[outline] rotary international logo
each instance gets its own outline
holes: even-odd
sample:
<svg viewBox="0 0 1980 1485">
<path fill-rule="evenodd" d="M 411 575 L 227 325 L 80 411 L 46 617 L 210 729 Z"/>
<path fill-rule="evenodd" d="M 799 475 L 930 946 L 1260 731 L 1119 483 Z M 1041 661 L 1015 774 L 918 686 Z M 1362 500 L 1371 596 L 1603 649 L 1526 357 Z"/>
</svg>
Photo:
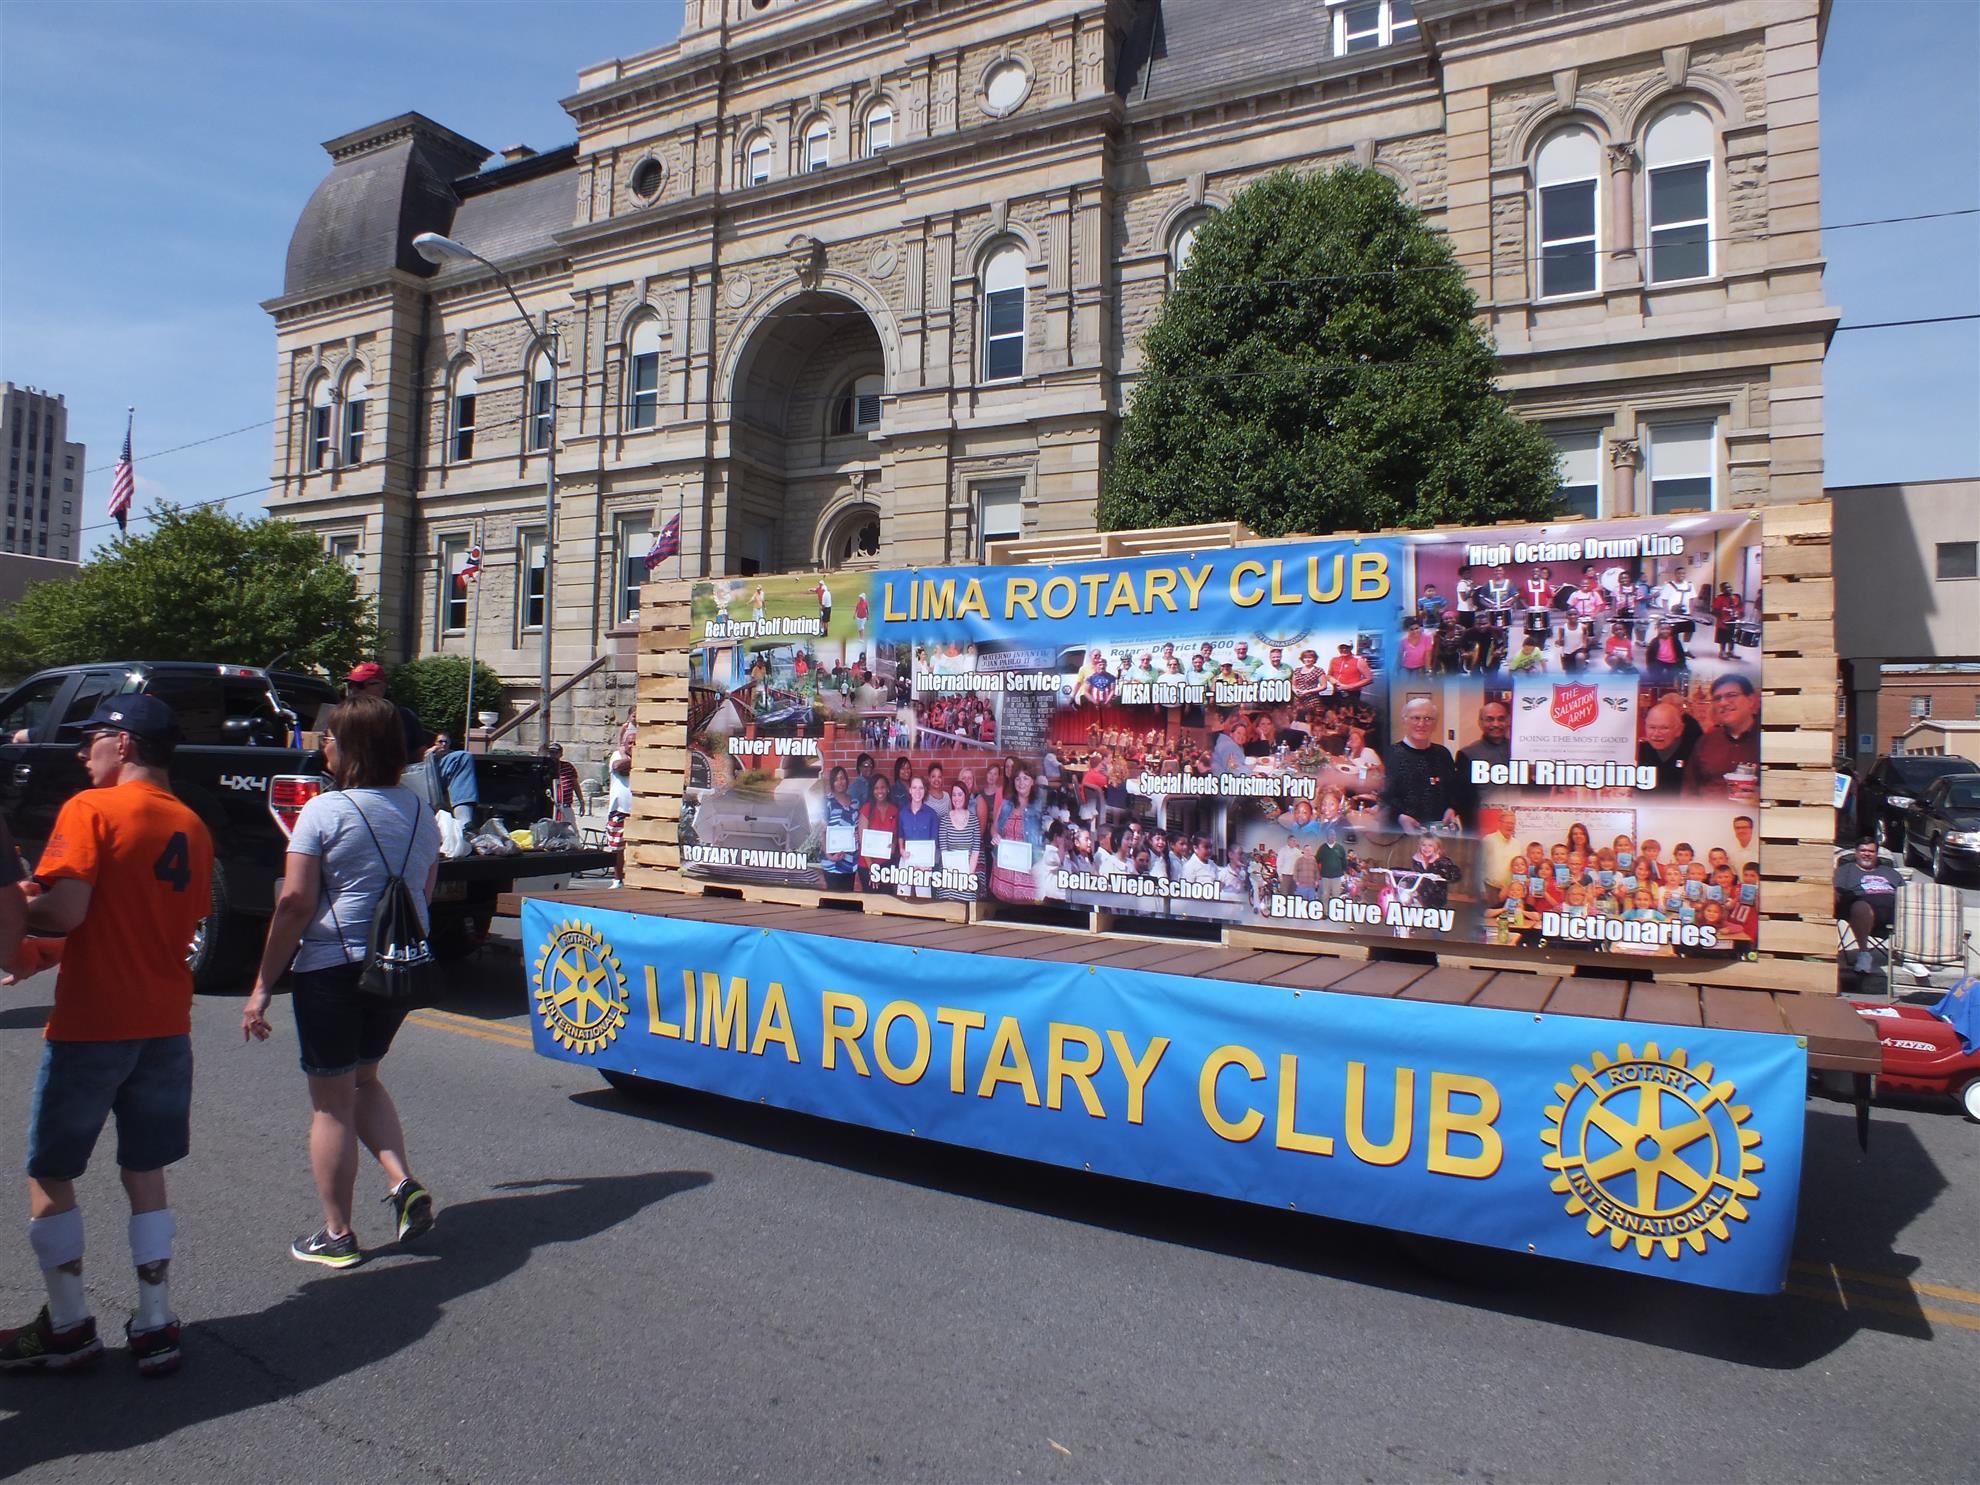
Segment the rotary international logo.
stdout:
<svg viewBox="0 0 1980 1485">
<path fill-rule="evenodd" d="M 1618 1252 L 1633 1241 L 1639 1258 L 1648 1259 L 1659 1248 L 1668 1259 L 1679 1258 L 1681 1243 L 1695 1253 L 1705 1252 L 1708 1236 L 1729 1242 L 1727 1219 L 1746 1221 L 1746 1202 L 1761 1194 L 1751 1177 L 1765 1167 L 1755 1150 L 1762 1136 L 1746 1127 L 1752 1110 L 1732 1102 L 1737 1092 L 1731 1081 L 1716 1081 L 1711 1063 L 1689 1064 L 1685 1050 L 1675 1049 L 1665 1058 L 1653 1042 L 1639 1055 L 1624 1044 L 1613 1061 L 1598 1050 L 1591 1056 L 1592 1067 L 1574 1067 L 1572 1081 L 1554 1087 L 1562 1102 L 1549 1108 L 1541 1137 L 1552 1148 L 1542 1163 L 1556 1173 L 1551 1190 L 1565 1197 L 1568 1214 L 1584 1218 L 1590 1238 L 1605 1234 Z"/>
<path fill-rule="evenodd" d="M 590 1055 L 610 1044 L 624 1025 L 628 1007 L 623 973 L 610 945 L 588 924 L 569 919 L 557 925 L 535 961 L 535 995 L 539 1015 L 555 1041 L 581 1055 Z"/>
</svg>

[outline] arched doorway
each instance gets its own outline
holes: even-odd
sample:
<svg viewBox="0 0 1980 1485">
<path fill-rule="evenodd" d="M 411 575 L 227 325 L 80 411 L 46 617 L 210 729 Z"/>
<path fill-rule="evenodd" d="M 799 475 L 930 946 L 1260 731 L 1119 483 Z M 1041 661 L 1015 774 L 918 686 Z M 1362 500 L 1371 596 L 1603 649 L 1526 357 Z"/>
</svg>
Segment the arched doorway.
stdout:
<svg viewBox="0 0 1980 1485">
<path fill-rule="evenodd" d="M 877 555 L 880 541 L 878 507 L 861 500 L 870 517 L 854 518 L 841 504 L 849 478 L 861 490 L 878 470 L 884 433 L 887 360 L 882 340 L 866 310 L 844 294 L 822 289 L 801 292 L 780 304 L 754 328 L 738 359 L 731 382 L 729 490 L 729 555 L 731 571 L 750 561 L 765 571 L 809 566 L 823 557 L 829 566 Z"/>
</svg>

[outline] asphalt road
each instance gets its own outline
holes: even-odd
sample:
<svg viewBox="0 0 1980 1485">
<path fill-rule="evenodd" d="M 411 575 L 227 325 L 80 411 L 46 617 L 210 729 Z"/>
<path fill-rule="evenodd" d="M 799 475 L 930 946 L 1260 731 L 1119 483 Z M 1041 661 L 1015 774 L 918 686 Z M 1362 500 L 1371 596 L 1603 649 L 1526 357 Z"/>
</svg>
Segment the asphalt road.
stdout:
<svg viewBox="0 0 1980 1485">
<path fill-rule="evenodd" d="M 1866 1158 L 1846 1106 L 1813 1102 L 1793 1293 L 1762 1300 L 1524 1259 L 1475 1266 L 1461 1249 L 1414 1256 L 1381 1232 L 992 1159 L 692 1094 L 642 1106 L 528 1050 L 518 960 L 492 952 L 463 977 L 444 1011 L 417 1013 L 386 1065 L 421 1173 L 442 1203 L 437 1227 L 415 1254 L 381 1249 L 359 1270 L 328 1274 L 291 1261 L 286 1243 L 317 1222 L 302 1146 L 307 1106 L 288 1025 L 265 1047 L 240 1044 L 237 1001 L 200 1000 L 194 1154 L 171 1178 L 180 1227 L 174 1294 L 188 1325 L 185 1371 L 141 1383 L 119 1346 L 88 1376 L 0 1378 L 0 1474 L 36 1480 L 1119 1480 L 1954 1480 L 1974 1477 L 1967 1405 L 1980 1352 L 1980 1131 L 1950 1111 L 1878 1108 Z M 0 995 L 0 1161 L 18 1171 L 39 1032 L 53 985 L 47 977 Z M 105 1333 L 119 1336 L 131 1293 L 120 1191 L 108 1163 L 84 1179 L 92 1291 Z M 42 1298 L 20 1219 L 0 1234 L 0 1312 L 17 1324 Z M 364 1171 L 360 1236 L 378 1243 L 388 1229 L 375 1167 Z"/>
</svg>

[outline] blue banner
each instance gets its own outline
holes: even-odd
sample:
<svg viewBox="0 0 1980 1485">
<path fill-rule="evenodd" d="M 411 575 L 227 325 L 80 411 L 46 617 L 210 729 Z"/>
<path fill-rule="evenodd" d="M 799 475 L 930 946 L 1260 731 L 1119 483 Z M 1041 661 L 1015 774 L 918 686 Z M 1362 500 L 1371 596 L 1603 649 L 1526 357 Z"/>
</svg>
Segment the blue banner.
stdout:
<svg viewBox="0 0 1980 1485">
<path fill-rule="evenodd" d="M 536 1050 L 548 1056 L 923 1138 L 1204 1193 L 1738 1291 L 1772 1293 L 1782 1285 L 1795 1223 L 1806 1081 L 1806 1053 L 1794 1038 L 1390 1000 L 942 951 L 526 901 Z"/>
</svg>

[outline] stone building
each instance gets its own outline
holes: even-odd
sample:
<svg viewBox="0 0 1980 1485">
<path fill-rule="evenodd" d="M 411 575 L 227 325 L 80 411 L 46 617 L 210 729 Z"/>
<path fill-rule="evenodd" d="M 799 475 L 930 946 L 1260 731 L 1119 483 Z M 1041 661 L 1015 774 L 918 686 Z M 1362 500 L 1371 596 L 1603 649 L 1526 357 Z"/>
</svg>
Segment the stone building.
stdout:
<svg viewBox="0 0 1980 1485">
<path fill-rule="evenodd" d="M 652 531 L 679 513 L 687 574 L 975 559 L 988 539 L 1089 528 L 1113 432 L 1138 372 L 1138 339 L 1170 292 L 1199 226 L 1262 172 L 1358 162 L 1388 174 L 1451 240 L 1501 349 L 1504 386 L 1558 441 L 1569 504 L 1604 516 L 1821 496 L 1821 363 L 1836 316 L 1821 288 L 1817 75 L 1825 0 L 962 0 L 690 0 L 673 43 L 585 71 L 567 100 L 575 143 L 492 154 L 415 112 L 330 140 L 331 168 L 297 222 L 278 299 L 273 511 L 314 528 L 359 567 L 401 654 L 464 649 L 470 605 L 451 578 L 478 530 L 486 557 L 476 597 L 479 653 L 531 696 L 547 603 L 560 680 L 622 645 Z M 505 270 L 528 316 L 481 264 L 429 266 L 410 245 L 422 230 L 451 235 Z M 617 696 L 607 663 L 554 714 L 585 732 Z M 544 585 L 544 446 L 558 448 L 554 576 Z"/>
<path fill-rule="evenodd" d="M 86 446 L 67 440 L 68 415 L 65 396 L 0 381 L 0 448 L 5 448 L 9 461 L 4 525 L 0 527 L 0 552 L 47 559 L 54 563 L 71 563 L 80 556 Z"/>
</svg>

